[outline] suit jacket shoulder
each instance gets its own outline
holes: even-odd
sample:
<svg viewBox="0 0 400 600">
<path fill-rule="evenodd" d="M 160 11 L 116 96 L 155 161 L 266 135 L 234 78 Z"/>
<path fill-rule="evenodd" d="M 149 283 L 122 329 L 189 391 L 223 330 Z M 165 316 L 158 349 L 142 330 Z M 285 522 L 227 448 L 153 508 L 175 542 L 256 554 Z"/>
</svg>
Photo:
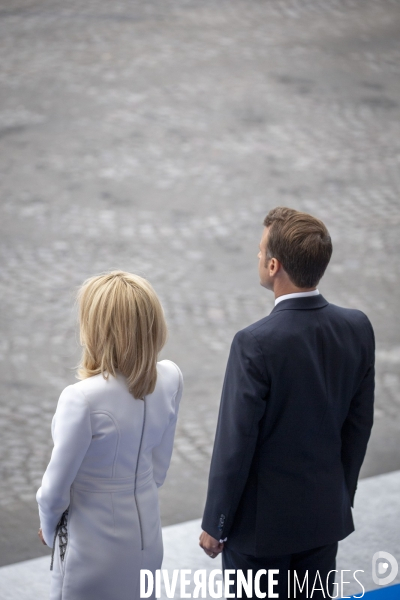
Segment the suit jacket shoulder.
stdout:
<svg viewBox="0 0 400 600">
<path fill-rule="evenodd" d="M 358 309 L 339 307 L 341 306 L 329 303 L 329 312 L 335 317 L 342 320 L 360 327 L 363 328 L 371 334 L 374 335 L 373 328 L 370 320 L 366 314 L 362 311 Z"/>
<path fill-rule="evenodd" d="M 251 340 L 252 337 L 260 343 L 265 342 L 267 337 L 269 344 L 273 344 L 274 340 L 284 341 L 298 336 L 299 329 L 307 325 L 310 316 L 313 320 L 316 316 L 324 326 L 328 323 L 340 325 L 350 328 L 357 335 L 366 336 L 369 341 L 374 341 L 374 332 L 370 321 L 366 314 L 360 310 L 342 307 L 329 303 L 321 295 L 304 299 L 300 299 L 286 300 L 276 305 L 270 314 L 241 330 L 235 336 L 242 340 Z M 314 300 L 307 311 L 307 304 L 301 300 Z M 315 311 L 316 307 L 320 309 Z"/>
</svg>

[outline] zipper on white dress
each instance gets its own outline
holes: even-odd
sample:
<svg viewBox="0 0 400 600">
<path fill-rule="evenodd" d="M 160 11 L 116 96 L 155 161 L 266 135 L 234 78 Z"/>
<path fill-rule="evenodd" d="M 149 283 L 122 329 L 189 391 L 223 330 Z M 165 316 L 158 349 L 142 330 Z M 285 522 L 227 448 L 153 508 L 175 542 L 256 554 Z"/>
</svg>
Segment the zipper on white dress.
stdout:
<svg viewBox="0 0 400 600">
<path fill-rule="evenodd" d="M 143 401 L 144 407 L 143 421 L 140 441 L 136 466 L 135 479 L 135 488 L 134 493 L 135 501 L 138 517 L 139 526 L 141 542 L 141 550 L 144 551 L 144 544 L 142 526 L 141 518 L 138 504 L 136 496 L 137 476 L 139 462 L 142 445 L 145 424 L 146 412 L 146 402 L 144 397 Z"/>
</svg>

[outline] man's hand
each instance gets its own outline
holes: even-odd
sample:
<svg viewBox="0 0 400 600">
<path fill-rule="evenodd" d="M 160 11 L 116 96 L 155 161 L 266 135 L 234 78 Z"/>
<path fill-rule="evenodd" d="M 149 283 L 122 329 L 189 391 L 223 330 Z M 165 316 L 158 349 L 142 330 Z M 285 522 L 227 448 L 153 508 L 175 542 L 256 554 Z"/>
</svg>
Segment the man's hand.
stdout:
<svg viewBox="0 0 400 600">
<path fill-rule="evenodd" d="M 42 531 L 41 527 L 38 532 L 38 535 L 44 545 L 47 545 L 43 537 Z"/>
<path fill-rule="evenodd" d="M 214 558 L 221 553 L 224 547 L 224 543 L 217 540 L 207 533 L 203 531 L 199 539 L 199 544 L 206 554 L 212 558 Z"/>
</svg>

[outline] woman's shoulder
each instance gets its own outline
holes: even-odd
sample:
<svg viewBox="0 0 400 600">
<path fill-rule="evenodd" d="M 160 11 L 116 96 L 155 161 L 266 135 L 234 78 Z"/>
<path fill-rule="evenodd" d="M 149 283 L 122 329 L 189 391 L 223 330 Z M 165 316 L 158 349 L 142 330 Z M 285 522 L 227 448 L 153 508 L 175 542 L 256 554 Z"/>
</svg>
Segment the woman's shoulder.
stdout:
<svg viewBox="0 0 400 600">
<path fill-rule="evenodd" d="M 162 381 L 170 386 L 174 387 L 176 389 L 181 388 L 183 384 L 183 378 L 182 373 L 178 366 L 174 362 L 170 360 L 165 359 L 158 362 L 157 365 L 157 377 L 158 381 Z"/>
<path fill-rule="evenodd" d="M 67 401 L 71 403 L 71 400 L 79 404 L 89 404 L 91 407 L 94 401 L 96 403 L 104 397 L 111 397 L 115 394 L 121 395 L 122 394 L 130 395 L 127 384 L 126 377 L 118 373 L 116 377 L 110 376 L 106 379 L 100 374 L 80 380 L 66 387 L 61 393 L 59 402 Z M 180 369 L 173 361 L 165 359 L 157 362 L 157 381 L 156 388 L 153 393 L 162 392 L 173 395 L 183 387 L 183 377 Z"/>
<path fill-rule="evenodd" d="M 64 388 L 63 392 L 67 390 L 74 392 L 78 394 L 84 394 L 86 390 L 96 387 L 101 386 L 105 380 L 101 373 L 84 379 L 81 379 L 71 384 Z"/>
<path fill-rule="evenodd" d="M 177 364 L 172 361 L 168 359 L 164 359 L 162 360 L 157 362 L 157 368 L 161 368 L 170 372 L 181 374 L 181 371 Z"/>
<path fill-rule="evenodd" d="M 69 385 L 61 391 L 60 399 L 74 397 L 78 402 L 80 400 L 84 402 L 89 399 L 92 395 L 100 393 L 108 388 L 113 387 L 113 383 L 116 378 L 112 377 L 105 379 L 101 373 L 78 381 Z"/>
</svg>

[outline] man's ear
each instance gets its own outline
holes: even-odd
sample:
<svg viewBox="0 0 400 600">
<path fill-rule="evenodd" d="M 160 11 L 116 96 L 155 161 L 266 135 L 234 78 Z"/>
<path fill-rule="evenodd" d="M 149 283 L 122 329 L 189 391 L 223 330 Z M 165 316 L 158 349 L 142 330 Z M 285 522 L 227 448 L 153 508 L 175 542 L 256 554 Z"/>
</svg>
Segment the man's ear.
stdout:
<svg viewBox="0 0 400 600">
<path fill-rule="evenodd" d="M 269 264 L 269 275 L 272 276 L 276 275 L 282 267 L 282 266 L 279 260 L 278 260 L 274 257 L 275 258 L 271 258 Z"/>
</svg>

